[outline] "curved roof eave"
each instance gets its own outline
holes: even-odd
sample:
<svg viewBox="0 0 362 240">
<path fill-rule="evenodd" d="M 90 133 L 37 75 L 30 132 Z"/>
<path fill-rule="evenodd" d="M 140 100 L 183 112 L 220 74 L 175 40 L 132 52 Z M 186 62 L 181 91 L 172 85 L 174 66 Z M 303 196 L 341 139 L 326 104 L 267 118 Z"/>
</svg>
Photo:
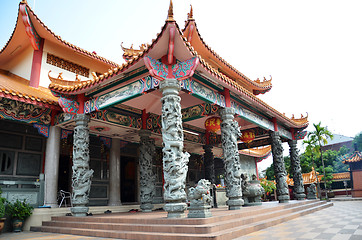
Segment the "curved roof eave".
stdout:
<svg viewBox="0 0 362 240">
<path fill-rule="evenodd" d="M 26 7 L 28 11 L 29 16 L 31 19 L 33 24 L 35 25 L 38 23 L 40 27 L 44 29 L 48 34 L 48 37 L 53 38 L 51 39 L 81 54 L 91 58 L 107 64 L 111 66 L 116 67 L 120 65 L 116 63 L 107 59 L 96 54 L 83 49 L 72 44 L 64 40 L 49 29 L 40 19 L 34 12 L 26 2 L 22 2 L 18 5 L 20 6 L 20 4 L 26 4 Z M 19 13 L 18 11 L 18 19 L 19 17 L 20 11 Z"/>
<path fill-rule="evenodd" d="M 214 58 L 233 72 L 237 75 L 241 77 L 241 79 L 244 83 L 245 84 L 250 86 L 253 91 L 254 95 L 263 94 L 271 90 L 272 87 L 271 80 L 268 80 L 261 82 L 254 81 L 250 79 L 240 72 L 230 64 L 227 62 L 208 46 L 203 39 L 197 27 L 196 23 L 194 19 L 189 19 L 186 24 L 183 30 L 182 31 L 184 36 L 190 31 L 189 27 L 191 24 L 194 25 L 196 33 L 197 36 L 200 41 L 202 46 L 211 54 Z"/>
<path fill-rule="evenodd" d="M 148 54 L 155 55 L 152 52 L 156 45 L 163 37 L 167 37 L 167 27 L 170 23 L 175 24 L 178 34 L 175 36 L 175 42 L 178 41 L 176 38 L 181 39 L 179 43 L 183 43 L 185 51 L 187 51 L 190 56 L 197 56 L 199 59 L 201 64 L 196 69 L 208 72 L 210 79 L 219 82 L 226 87 L 231 88 L 230 90 L 235 93 L 240 94 L 251 102 L 254 102 L 259 109 L 267 112 L 278 120 L 284 122 L 288 127 L 300 129 L 305 127 L 309 124 L 300 125 L 285 116 L 258 98 L 252 93 L 237 83 L 214 68 L 203 59 L 191 45 L 183 35 L 183 34 L 176 22 L 166 21 L 156 39 L 137 56 L 120 66 L 110 70 L 102 75 L 91 80 L 88 80 L 76 83 L 73 82 L 73 86 L 66 85 L 66 86 L 59 82 L 53 81 L 48 87 L 53 91 L 65 94 L 79 94 L 90 90 L 98 86 L 101 84 L 112 80 L 138 63 Z"/>
</svg>

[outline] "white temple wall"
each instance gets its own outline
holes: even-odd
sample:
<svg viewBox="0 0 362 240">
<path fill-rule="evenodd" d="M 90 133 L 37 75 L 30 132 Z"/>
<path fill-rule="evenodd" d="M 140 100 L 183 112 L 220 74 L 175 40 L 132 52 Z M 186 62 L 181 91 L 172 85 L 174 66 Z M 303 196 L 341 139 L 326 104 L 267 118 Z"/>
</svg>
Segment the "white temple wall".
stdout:
<svg viewBox="0 0 362 240">
<path fill-rule="evenodd" d="M 1 67 L 6 70 L 25 79 L 30 80 L 31 70 L 32 66 L 33 52 L 33 48 L 29 46 L 25 49 L 21 49 L 19 50 L 20 52 L 8 62 Z"/>
<path fill-rule="evenodd" d="M 60 72 L 64 80 L 75 80 L 76 74 L 72 72 L 52 65 L 47 63 L 47 54 L 49 53 L 55 56 L 89 69 L 89 76 L 87 77 L 78 74 L 79 79 L 82 80 L 92 79 L 93 78 L 91 74 L 93 72 L 98 72 L 103 74 L 105 72 L 109 69 L 108 65 L 99 61 L 93 59 L 89 57 L 83 56 L 79 53 L 75 52 L 75 51 L 68 48 L 59 46 L 59 45 L 49 41 L 45 41 L 43 51 L 42 62 L 42 66 L 40 78 L 40 86 L 47 87 L 50 83 L 48 76 L 48 72 L 51 71 L 51 76 L 56 78 Z"/>
</svg>

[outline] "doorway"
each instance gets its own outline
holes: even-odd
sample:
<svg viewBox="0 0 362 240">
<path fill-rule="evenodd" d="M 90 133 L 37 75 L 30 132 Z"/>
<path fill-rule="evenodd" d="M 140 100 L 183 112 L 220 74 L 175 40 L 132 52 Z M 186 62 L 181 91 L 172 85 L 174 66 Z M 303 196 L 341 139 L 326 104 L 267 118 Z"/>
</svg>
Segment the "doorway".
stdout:
<svg viewBox="0 0 362 240">
<path fill-rule="evenodd" d="M 121 156 L 121 202 L 124 203 L 133 203 L 137 202 L 137 196 L 136 198 L 137 191 L 138 193 L 137 188 L 138 188 L 136 178 L 137 178 L 136 169 L 136 157 Z"/>
</svg>

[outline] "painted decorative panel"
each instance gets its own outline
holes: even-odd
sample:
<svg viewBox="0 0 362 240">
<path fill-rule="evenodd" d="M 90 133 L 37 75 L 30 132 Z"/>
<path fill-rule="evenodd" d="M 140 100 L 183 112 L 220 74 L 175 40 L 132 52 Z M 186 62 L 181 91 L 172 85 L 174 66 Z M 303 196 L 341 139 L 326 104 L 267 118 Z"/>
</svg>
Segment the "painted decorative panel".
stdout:
<svg viewBox="0 0 362 240">
<path fill-rule="evenodd" d="M 51 120 L 51 109 L 47 108 L 42 108 L 35 105 L 30 104 L 5 98 L 0 97 L 0 119 L 15 120 L 24 122 L 29 123 L 37 123 L 45 125 L 49 125 Z"/>
<path fill-rule="evenodd" d="M 43 135 L 45 137 L 49 137 L 49 125 L 33 124 L 34 128 L 36 128 L 37 129 L 39 134 Z"/>
<path fill-rule="evenodd" d="M 189 121 L 206 116 L 213 114 L 216 114 L 220 107 L 215 104 L 206 103 L 202 103 L 202 104 L 197 105 L 186 108 L 181 110 L 183 123 Z"/>
<path fill-rule="evenodd" d="M 93 111 L 90 115 L 92 119 L 96 119 L 110 122 L 124 126 L 140 129 L 142 124 L 141 119 L 136 117 L 119 114 L 120 113 L 109 112 L 105 110 L 102 111 L 94 112 Z"/>
<path fill-rule="evenodd" d="M 292 135 L 290 131 L 286 130 L 285 128 L 280 126 L 279 124 L 278 127 L 278 131 L 280 132 L 281 136 L 285 137 L 289 139 L 292 139 Z"/>
<path fill-rule="evenodd" d="M 77 100 L 75 95 L 66 95 L 57 93 L 53 91 L 52 90 L 53 95 L 57 97 L 58 97 L 58 102 L 63 111 L 66 113 L 76 114 L 78 111 L 79 107 L 79 103 Z"/>
<path fill-rule="evenodd" d="M 307 131 L 300 131 L 296 133 L 295 136 L 295 140 L 299 140 L 304 139 L 307 134 Z"/>
<path fill-rule="evenodd" d="M 196 81 L 192 79 L 186 79 L 181 82 L 181 88 L 189 92 L 193 95 L 209 103 L 215 104 L 221 107 L 225 107 L 225 97 L 222 95 L 207 87 Z"/>
<path fill-rule="evenodd" d="M 265 129 L 271 130 L 274 131 L 274 127 L 273 123 L 266 119 L 244 108 L 241 105 L 234 101 L 231 101 L 231 105 L 233 109 L 234 108 L 236 114 L 248 121 L 253 123 Z"/>
<path fill-rule="evenodd" d="M 161 134 L 161 116 L 153 114 L 150 114 L 150 115 L 147 120 L 147 124 L 146 125 L 147 129 L 157 133 Z"/>
<path fill-rule="evenodd" d="M 105 109 L 105 108 L 139 96 L 146 92 L 159 86 L 159 80 L 156 79 L 150 76 L 147 76 L 127 85 L 120 88 L 116 90 L 105 94 L 100 96 L 93 99 L 88 100 L 85 104 L 85 113 L 89 113 L 95 111 Z"/>
<path fill-rule="evenodd" d="M 143 58 L 146 66 L 149 70 L 150 75 L 162 81 L 166 79 L 167 78 L 172 78 L 181 81 L 190 77 L 193 75 L 195 70 L 199 63 L 199 59 L 197 57 L 193 57 L 187 60 L 183 61 L 179 61 L 175 64 L 171 65 L 167 65 L 157 60 L 150 57 L 151 56 L 147 56 Z"/>
<path fill-rule="evenodd" d="M 69 121 L 73 120 L 74 116 L 74 114 L 65 113 L 61 113 L 55 116 L 55 122 L 54 120 L 55 125 L 61 124 Z"/>
</svg>

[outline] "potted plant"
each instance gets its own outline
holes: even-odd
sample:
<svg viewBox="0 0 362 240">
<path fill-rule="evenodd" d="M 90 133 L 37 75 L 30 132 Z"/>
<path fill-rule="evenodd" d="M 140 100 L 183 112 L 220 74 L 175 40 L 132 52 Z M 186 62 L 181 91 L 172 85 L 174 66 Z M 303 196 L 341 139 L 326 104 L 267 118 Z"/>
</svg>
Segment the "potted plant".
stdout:
<svg viewBox="0 0 362 240">
<path fill-rule="evenodd" d="M 24 200 L 24 201 L 17 200 L 13 203 L 9 202 L 8 203 L 6 207 L 6 211 L 7 215 L 11 217 L 12 221 L 13 230 L 14 232 L 18 232 L 22 231 L 23 224 L 26 219 L 32 214 L 33 207 Z"/>
<path fill-rule="evenodd" d="M 0 233 L 1 233 L 4 227 L 5 221 L 6 220 L 5 215 L 5 207 L 6 199 L 2 197 L 1 198 L 2 191 L 0 187 Z"/>
<path fill-rule="evenodd" d="M 261 180 L 260 178 L 260 184 L 264 189 L 264 200 L 268 200 L 268 196 L 269 196 L 273 193 L 276 188 L 276 186 L 274 182 L 274 181 L 267 180 L 266 178 L 262 178 Z"/>
</svg>

